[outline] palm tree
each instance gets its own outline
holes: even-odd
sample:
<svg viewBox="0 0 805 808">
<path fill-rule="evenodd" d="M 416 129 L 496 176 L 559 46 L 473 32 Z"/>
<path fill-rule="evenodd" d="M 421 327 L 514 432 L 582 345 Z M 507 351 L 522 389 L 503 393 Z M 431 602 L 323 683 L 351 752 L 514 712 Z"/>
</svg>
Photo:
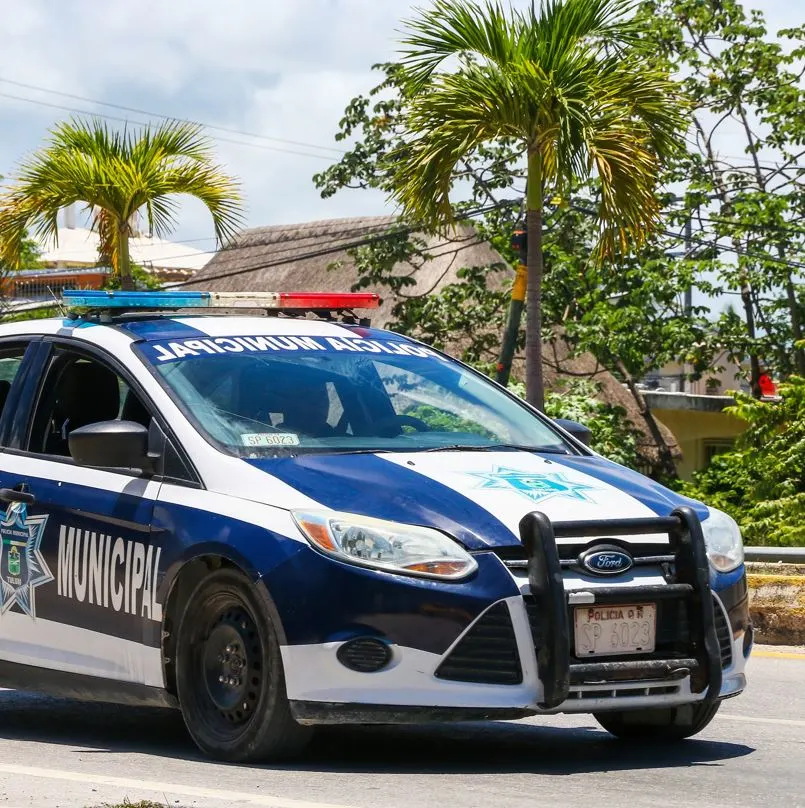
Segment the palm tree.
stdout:
<svg viewBox="0 0 805 808">
<path fill-rule="evenodd" d="M 150 233 L 163 238 L 175 228 L 179 194 L 191 195 L 202 201 L 211 214 L 218 243 L 227 242 L 237 231 L 241 223 L 241 198 L 238 183 L 213 162 L 210 145 L 197 124 L 170 121 L 136 130 L 111 131 L 103 121 L 65 121 L 56 126 L 45 146 L 22 163 L 8 190 L 0 198 L 0 261 L 18 267 L 28 227 L 40 239 L 58 238 L 57 220 L 60 209 L 77 202 L 85 203 L 91 215 L 91 226 L 100 236 L 100 253 L 111 260 L 113 271 L 123 289 L 132 289 L 129 241 L 137 215 L 145 217 Z"/>
<path fill-rule="evenodd" d="M 456 165 L 484 143 L 505 137 L 521 143 L 527 164 L 526 200 L 528 288 L 527 307 L 526 387 L 528 401 L 541 409 L 544 403 L 541 327 L 542 227 L 546 199 L 565 198 L 573 181 L 597 176 L 600 186 L 598 258 L 641 245 L 660 215 L 656 193 L 662 163 L 681 146 L 679 133 L 686 129 L 678 86 L 652 65 L 649 55 L 642 51 L 636 22 L 624 19 L 632 0 L 544 0 L 526 12 L 504 11 L 500 3 L 489 0 L 482 6 L 468 0 L 437 0 L 406 24 L 402 42 L 410 94 L 409 141 L 392 156 L 393 171 L 392 194 L 407 216 L 438 230 L 453 221 L 450 197 Z M 455 70 L 439 69 L 452 56 Z"/>
</svg>

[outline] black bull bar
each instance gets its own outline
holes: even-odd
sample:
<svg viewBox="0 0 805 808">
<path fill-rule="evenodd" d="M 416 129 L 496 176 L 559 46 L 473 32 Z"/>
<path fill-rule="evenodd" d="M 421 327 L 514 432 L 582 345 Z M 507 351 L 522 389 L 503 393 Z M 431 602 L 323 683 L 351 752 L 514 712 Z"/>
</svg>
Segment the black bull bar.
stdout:
<svg viewBox="0 0 805 808">
<path fill-rule="evenodd" d="M 554 709 L 567 699 L 571 682 L 584 677 L 598 676 L 600 680 L 625 679 L 632 672 L 655 672 L 660 677 L 685 661 L 701 675 L 691 677 L 694 693 L 706 690 L 705 701 L 718 699 L 722 680 L 721 662 L 709 576 L 709 566 L 701 523 L 694 509 L 681 505 L 667 517 L 585 521 L 581 522 L 551 521 L 543 512 L 528 513 L 519 523 L 520 535 L 528 556 L 528 576 L 542 639 L 537 651 L 538 674 L 544 688 L 543 709 Z M 690 605 L 691 637 L 691 660 L 605 662 L 579 665 L 571 665 L 569 604 L 556 543 L 556 538 L 591 538 L 668 533 L 675 562 L 674 583 L 656 587 L 597 587 L 592 590 L 597 603 L 615 602 L 636 594 L 662 597 L 662 592 L 672 590 L 687 596 Z"/>
</svg>

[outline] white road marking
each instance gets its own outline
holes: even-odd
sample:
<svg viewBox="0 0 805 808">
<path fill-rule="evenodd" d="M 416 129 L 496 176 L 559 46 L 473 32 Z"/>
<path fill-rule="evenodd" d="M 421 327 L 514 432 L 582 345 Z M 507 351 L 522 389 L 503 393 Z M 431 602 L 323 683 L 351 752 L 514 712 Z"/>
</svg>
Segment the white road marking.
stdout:
<svg viewBox="0 0 805 808">
<path fill-rule="evenodd" d="M 136 793 L 144 790 L 169 794 L 221 800 L 225 802 L 237 802 L 273 808 L 348 808 L 348 806 L 278 797 L 253 793 L 232 791 L 156 781 L 124 778 L 54 769 L 0 763 L 0 773 L 4 773 L 97 785 L 111 786 L 126 789 Z"/>
<path fill-rule="evenodd" d="M 805 721 L 797 720 L 785 719 L 767 718 L 750 716 L 734 715 L 720 714 L 716 720 L 728 720 L 752 723 L 759 723 L 801 727 L 805 727 Z"/>
</svg>

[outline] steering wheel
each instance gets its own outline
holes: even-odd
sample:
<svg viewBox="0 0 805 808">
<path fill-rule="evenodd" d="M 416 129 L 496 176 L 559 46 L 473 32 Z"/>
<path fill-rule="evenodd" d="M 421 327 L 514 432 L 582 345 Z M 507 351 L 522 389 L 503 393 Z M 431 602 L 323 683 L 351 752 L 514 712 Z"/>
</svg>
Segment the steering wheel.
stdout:
<svg viewBox="0 0 805 808">
<path fill-rule="evenodd" d="M 406 426 L 410 426 L 418 432 L 429 432 L 430 428 L 427 423 L 423 420 L 414 416 L 402 414 L 383 419 L 376 424 L 378 431 L 382 432 L 386 428 L 395 426 L 399 427 Z"/>
</svg>

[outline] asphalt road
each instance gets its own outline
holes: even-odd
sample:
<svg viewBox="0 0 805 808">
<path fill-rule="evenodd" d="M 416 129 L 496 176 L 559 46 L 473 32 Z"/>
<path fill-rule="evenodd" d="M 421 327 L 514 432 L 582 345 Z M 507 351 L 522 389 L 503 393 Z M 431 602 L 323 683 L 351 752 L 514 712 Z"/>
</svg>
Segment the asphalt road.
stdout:
<svg viewBox="0 0 805 808">
<path fill-rule="evenodd" d="M 725 703 L 714 723 L 696 739 L 668 748 L 649 748 L 614 741 L 587 716 L 423 728 L 352 728 L 323 730 L 303 759 L 290 767 L 248 767 L 214 764 L 201 758 L 186 735 L 179 714 L 169 710 L 122 708 L 65 701 L 11 691 L 0 691 L 0 808 L 84 808 L 105 803 L 151 799 L 168 805 L 207 808 L 253 805 L 275 808 L 462 808 L 559 806 L 610 808 L 710 806 L 788 808 L 805 805 L 805 652 L 760 647 L 749 665 L 750 686 L 742 696 Z"/>
</svg>

